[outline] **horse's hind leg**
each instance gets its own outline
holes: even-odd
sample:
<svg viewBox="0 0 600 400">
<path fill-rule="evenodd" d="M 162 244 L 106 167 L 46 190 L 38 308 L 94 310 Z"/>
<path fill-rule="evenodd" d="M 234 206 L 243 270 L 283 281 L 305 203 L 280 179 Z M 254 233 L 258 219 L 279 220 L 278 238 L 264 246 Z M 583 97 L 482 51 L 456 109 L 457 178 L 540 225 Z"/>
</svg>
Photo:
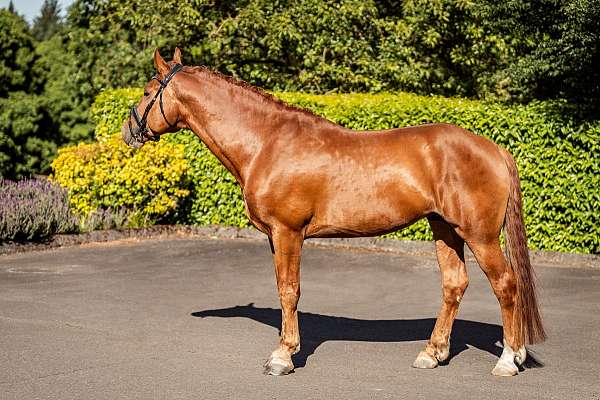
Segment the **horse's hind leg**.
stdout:
<svg viewBox="0 0 600 400">
<path fill-rule="evenodd" d="M 517 288 L 515 275 L 512 269 L 508 265 L 503 253 L 498 239 L 494 239 L 489 242 L 475 242 L 468 240 L 467 242 L 474 254 L 480 266 L 488 278 L 496 296 L 500 304 L 503 323 L 504 349 L 501 357 L 491 373 L 498 376 L 511 376 L 517 374 L 518 370 L 516 363 L 520 364 L 525 361 L 526 353 L 524 344 L 517 334 L 516 330 L 514 314 L 516 312 L 515 307 L 516 292 Z"/>
<path fill-rule="evenodd" d="M 274 350 L 264 366 L 264 374 L 277 375 L 285 375 L 294 369 L 291 356 L 300 350 L 300 341 L 297 310 L 297 306 L 300 295 L 299 275 L 300 269 L 300 259 L 303 237 L 301 233 L 282 227 L 274 227 L 272 231 L 271 240 L 275 266 L 275 271 L 279 296 L 282 310 L 282 325 L 280 339 L 280 345 Z"/>
<path fill-rule="evenodd" d="M 464 241 L 449 224 L 442 220 L 429 218 L 429 222 L 433 231 L 436 248 L 437 257 L 441 272 L 443 300 L 440 312 L 430 339 L 424 350 L 420 352 L 412 367 L 417 368 L 435 368 L 439 361 L 445 361 L 449 355 L 449 340 L 452 327 L 460 302 L 468 285 L 468 278 L 464 260 Z"/>
</svg>

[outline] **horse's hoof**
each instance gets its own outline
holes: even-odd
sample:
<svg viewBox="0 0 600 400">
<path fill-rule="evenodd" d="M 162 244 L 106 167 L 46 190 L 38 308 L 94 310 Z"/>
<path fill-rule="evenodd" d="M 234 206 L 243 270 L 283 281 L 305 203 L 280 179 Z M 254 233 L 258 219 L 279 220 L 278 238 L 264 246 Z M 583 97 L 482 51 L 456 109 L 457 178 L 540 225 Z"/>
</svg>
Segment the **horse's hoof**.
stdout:
<svg viewBox="0 0 600 400">
<path fill-rule="evenodd" d="M 503 351 L 500 358 L 491 373 L 496 376 L 513 376 L 518 373 L 518 369 L 514 361 L 520 362 L 518 361 L 525 362 L 526 352 L 524 346 L 516 352 L 512 350 L 512 348 L 508 344 L 505 339 L 503 342 L 504 346 Z"/>
<path fill-rule="evenodd" d="M 277 357 L 270 357 L 264 365 L 264 374 L 269 375 L 279 376 L 288 374 L 295 368 L 291 360 L 287 361 Z"/>
<path fill-rule="evenodd" d="M 432 369 L 437 367 L 438 363 L 437 359 L 433 358 L 428 354 L 424 351 L 421 351 L 412 365 L 412 367 L 422 369 Z"/>
<path fill-rule="evenodd" d="M 500 360 L 496 365 L 492 371 L 492 375 L 499 376 L 505 376 L 505 377 L 517 375 L 518 371 L 518 370 L 517 366 L 513 363 L 504 362 L 503 360 Z"/>
</svg>

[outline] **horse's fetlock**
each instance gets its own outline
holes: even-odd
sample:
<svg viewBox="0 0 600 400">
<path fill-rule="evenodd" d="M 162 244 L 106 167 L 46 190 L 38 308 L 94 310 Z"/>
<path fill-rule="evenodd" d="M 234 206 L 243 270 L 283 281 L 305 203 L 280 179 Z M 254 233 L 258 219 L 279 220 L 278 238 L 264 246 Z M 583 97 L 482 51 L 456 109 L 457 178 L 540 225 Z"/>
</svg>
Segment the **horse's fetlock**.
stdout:
<svg viewBox="0 0 600 400">
<path fill-rule="evenodd" d="M 282 339 L 281 341 L 281 345 L 290 356 L 297 353 L 300 349 L 300 344 L 298 340 L 288 340 Z"/>
</svg>

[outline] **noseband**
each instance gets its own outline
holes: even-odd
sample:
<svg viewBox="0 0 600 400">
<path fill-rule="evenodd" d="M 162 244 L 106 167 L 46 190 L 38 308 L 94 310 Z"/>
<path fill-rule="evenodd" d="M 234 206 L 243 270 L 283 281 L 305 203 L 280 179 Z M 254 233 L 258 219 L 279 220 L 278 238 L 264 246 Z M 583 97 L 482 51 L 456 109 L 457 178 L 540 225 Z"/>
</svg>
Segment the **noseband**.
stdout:
<svg viewBox="0 0 600 400">
<path fill-rule="evenodd" d="M 183 68 L 183 65 L 179 64 L 175 64 L 171 70 L 162 81 L 160 80 L 157 75 L 151 78 L 159 82 L 160 87 L 146 107 L 142 117 L 139 116 L 136 106 L 133 106 L 130 111 L 129 126 L 129 130 L 132 137 L 138 142 L 143 143 L 145 138 L 147 140 L 158 141 L 161 137 L 157 135 L 148 135 L 147 117 L 158 97 L 159 100 L 160 112 L 170 128 L 174 128 L 177 126 L 169 122 L 165 114 L 163 104 L 163 99 L 162 95 L 164 90 L 175 74 Z M 135 131 L 132 127 L 132 116 L 137 125 Z"/>
</svg>

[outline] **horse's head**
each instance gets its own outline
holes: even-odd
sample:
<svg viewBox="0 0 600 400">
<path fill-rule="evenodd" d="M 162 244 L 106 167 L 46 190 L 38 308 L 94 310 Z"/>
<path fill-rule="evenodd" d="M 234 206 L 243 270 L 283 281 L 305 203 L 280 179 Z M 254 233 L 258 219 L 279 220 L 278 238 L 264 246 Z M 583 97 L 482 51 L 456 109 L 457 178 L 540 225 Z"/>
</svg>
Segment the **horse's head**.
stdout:
<svg viewBox="0 0 600 400">
<path fill-rule="evenodd" d="M 171 82 L 179 71 L 183 68 L 181 61 L 181 51 L 176 47 L 172 62 L 167 63 L 160 55 L 158 49 L 154 51 L 154 62 L 157 73 L 145 86 L 143 98 L 136 106 L 132 107 L 129 116 L 124 122 L 122 129 L 122 136 L 127 145 L 138 148 L 148 141 L 158 141 L 161 134 L 175 131 L 179 129 L 180 116 L 179 109 L 175 95 L 174 86 Z"/>
</svg>

